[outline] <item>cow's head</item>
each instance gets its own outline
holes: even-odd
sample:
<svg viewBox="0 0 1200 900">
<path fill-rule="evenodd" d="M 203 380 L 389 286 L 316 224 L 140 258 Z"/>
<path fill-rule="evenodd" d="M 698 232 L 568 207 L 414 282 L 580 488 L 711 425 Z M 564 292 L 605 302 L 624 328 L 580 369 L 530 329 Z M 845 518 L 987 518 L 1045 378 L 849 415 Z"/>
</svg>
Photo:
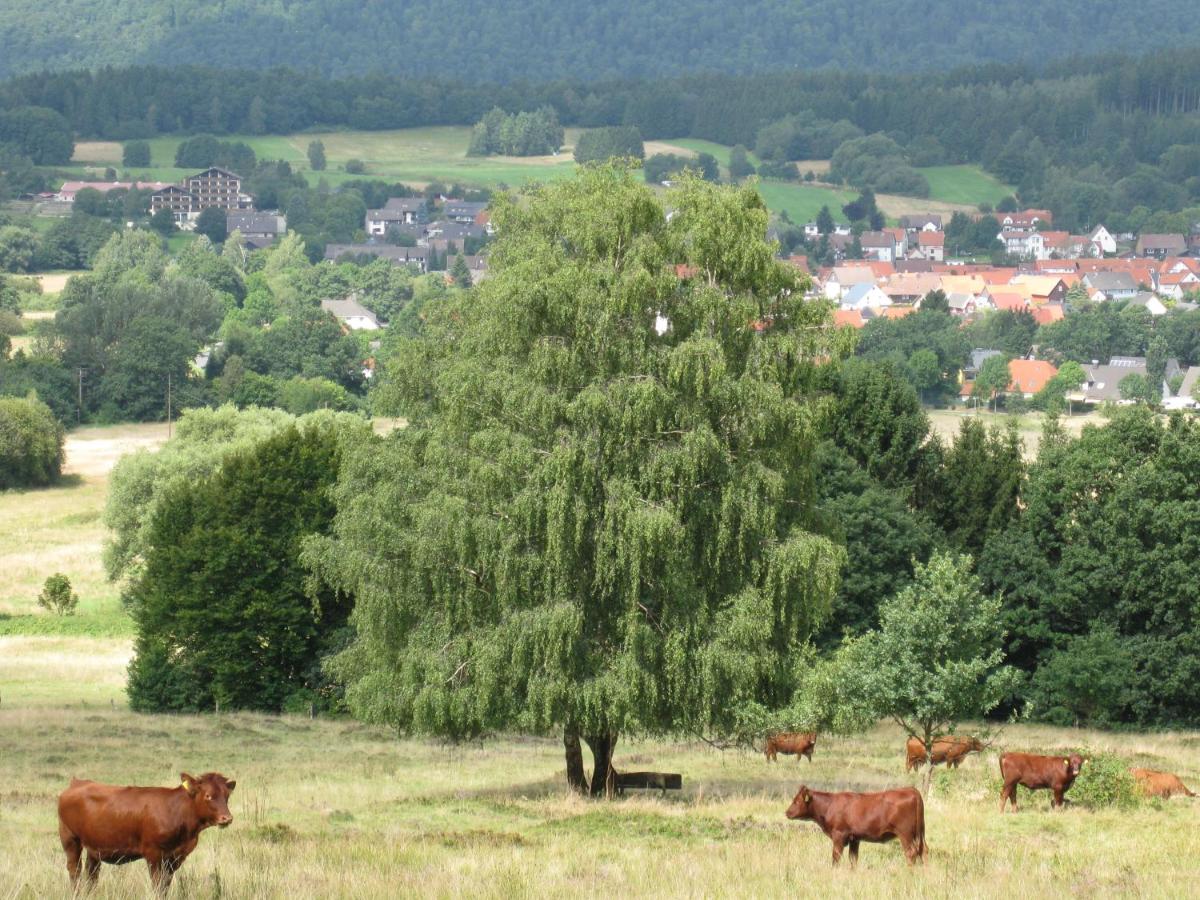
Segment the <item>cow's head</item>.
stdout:
<svg viewBox="0 0 1200 900">
<path fill-rule="evenodd" d="M 786 816 L 790 819 L 803 819 L 810 818 L 812 813 L 812 795 L 808 788 L 802 785 L 799 789 L 792 802 L 786 812 Z"/>
<path fill-rule="evenodd" d="M 236 785 L 236 781 L 228 780 L 221 774 L 212 772 L 204 774 L 198 778 L 181 772 L 181 784 L 192 800 L 195 813 L 204 826 L 216 825 L 223 828 L 228 826 L 233 820 L 228 807 L 228 798 Z"/>
<path fill-rule="evenodd" d="M 970 751 L 975 752 L 982 752 L 985 748 L 983 742 L 977 737 L 973 737 L 969 739 L 968 743 Z"/>
<path fill-rule="evenodd" d="M 1072 778 L 1077 777 L 1080 773 L 1081 768 L 1084 762 L 1084 758 L 1078 754 L 1072 754 L 1063 760 L 1067 772 Z"/>
</svg>

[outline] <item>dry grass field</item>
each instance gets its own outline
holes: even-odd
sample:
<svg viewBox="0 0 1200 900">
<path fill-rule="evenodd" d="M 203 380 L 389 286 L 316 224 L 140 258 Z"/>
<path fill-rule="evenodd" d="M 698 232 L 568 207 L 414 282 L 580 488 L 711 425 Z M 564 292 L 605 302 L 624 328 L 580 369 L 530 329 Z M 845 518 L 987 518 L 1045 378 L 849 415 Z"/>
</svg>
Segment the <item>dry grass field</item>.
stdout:
<svg viewBox="0 0 1200 900">
<path fill-rule="evenodd" d="M 1013 416 L 1008 414 L 964 409 L 927 409 L 933 431 L 948 443 L 958 432 L 965 418 L 980 418 L 989 429 L 1006 427 L 1010 421 L 1016 421 L 1027 460 L 1036 457 L 1044 426 L 1045 418 L 1043 414 L 1034 412 Z M 1086 424 L 1103 425 L 1105 421 L 1100 413 L 1090 412 L 1085 414 L 1060 417 L 1060 424 L 1069 435 L 1077 437 Z"/>
<path fill-rule="evenodd" d="M 751 896 L 921 897 L 1108 896 L 1180 897 L 1192 894 L 1200 848 L 1197 800 L 1154 801 L 1132 810 L 1049 809 L 1044 792 L 1015 815 L 998 813 L 995 752 L 970 758 L 957 772 L 939 771 L 926 813 L 930 858 L 925 866 L 909 870 L 897 845 L 864 845 L 859 869 L 830 867 L 830 842 L 813 824 L 787 822 L 783 813 L 800 782 L 819 788 L 873 789 L 911 783 L 903 771 L 900 735 L 884 727 L 861 739 L 822 739 L 812 762 L 767 763 L 757 753 L 717 751 L 697 743 L 623 741 L 618 747 L 618 765 L 682 772 L 685 790 L 667 795 L 640 794 L 609 802 L 579 799 L 565 791 L 559 740 L 499 738 L 460 747 L 406 739 L 353 722 L 265 716 L 151 717 L 66 700 L 61 708 L 0 706 L 0 898 L 67 896 L 67 878 L 55 828 L 54 799 L 73 774 L 120 783 L 174 785 L 180 771 L 218 770 L 239 781 L 231 800 L 232 827 L 206 832 L 176 882 L 176 896 L 194 898 Z M 1012 727 L 1002 738 L 1013 747 L 1105 746 L 1135 761 L 1174 769 L 1193 782 L 1200 767 L 1200 736 L 1112 736 Z M 141 898 L 150 886 L 143 863 L 102 869 L 97 898 Z"/>
<path fill-rule="evenodd" d="M 783 813 L 801 781 L 816 789 L 877 789 L 917 782 L 903 767 L 903 735 L 889 725 L 857 738 L 821 737 L 812 763 L 786 758 L 769 765 L 758 752 L 715 750 L 699 741 L 620 740 L 617 767 L 682 772 L 685 789 L 665 795 L 636 792 L 612 801 L 583 800 L 565 790 L 561 740 L 550 737 L 498 736 L 464 745 L 409 739 L 352 721 L 264 715 L 147 716 L 127 710 L 123 680 L 130 651 L 129 626 L 99 568 L 100 514 L 107 472 L 124 449 L 154 446 L 165 437 L 161 425 L 74 431 L 68 452 L 75 483 L 55 490 L 0 494 L 0 588 L 11 617 L 0 616 L 0 900 L 71 896 L 56 827 L 55 798 L 74 775 L 123 784 L 175 785 L 180 772 L 222 771 L 239 782 L 230 804 L 235 821 L 228 830 L 206 832 L 174 883 L 173 896 L 184 898 L 601 897 L 782 897 L 806 894 L 835 897 L 1185 897 L 1196 893 L 1200 800 L 1149 801 L 1129 810 L 1089 809 L 1079 804 L 1052 813 L 1046 795 L 1021 794 L 1020 814 L 998 813 L 998 750 L 1087 748 L 1119 754 L 1131 764 L 1175 771 L 1193 788 L 1200 787 L 1200 733 L 1117 734 L 1012 725 L 957 771 L 938 771 L 926 812 L 929 861 L 910 870 L 896 844 L 864 846 L 858 870 L 830 867 L 830 841 L 812 824 L 788 822 Z M 80 613 L 59 632 L 32 627 L 53 617 L 32 614 L 30 587 L 58 565 L 70 574 L 83 597 Z M 146 867 L 140 863 L 103 867 L 94 898 L 141 898 L 151 895 Z"/>
</svg>

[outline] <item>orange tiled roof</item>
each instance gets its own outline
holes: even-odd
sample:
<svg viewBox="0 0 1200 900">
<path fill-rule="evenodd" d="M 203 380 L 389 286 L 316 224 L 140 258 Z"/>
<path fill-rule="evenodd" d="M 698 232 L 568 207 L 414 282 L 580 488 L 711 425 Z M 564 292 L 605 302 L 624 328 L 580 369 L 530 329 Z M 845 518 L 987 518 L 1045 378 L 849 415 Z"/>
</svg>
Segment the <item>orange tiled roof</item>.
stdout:
<svg viewBox="0 0 1200 900">
<path fill-rule="evenodd" d="M 1057 368 L 1048 362 L 1036 360 L 1013 359 L 1008 364 L 1011 380 L 1009 389 L 1026 393 L 1038 393 L 1057 373 Z"/>
</svg>

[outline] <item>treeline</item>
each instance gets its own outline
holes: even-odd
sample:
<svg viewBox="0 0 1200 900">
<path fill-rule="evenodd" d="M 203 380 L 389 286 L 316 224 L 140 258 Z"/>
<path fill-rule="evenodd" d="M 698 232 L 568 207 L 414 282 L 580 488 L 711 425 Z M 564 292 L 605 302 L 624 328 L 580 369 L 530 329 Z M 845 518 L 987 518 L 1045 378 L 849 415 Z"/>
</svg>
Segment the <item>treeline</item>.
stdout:
<svg viewBox="0 0 1200 900">
<path fill-rule="evenodd" d="M 585 3 L 532 0 L 482 5 L 459 0 L 437 3 L 426 0 L 394 5 L 348 0 L 295 0 L 285 3 L 183 0 L 88 5 L 86 17 L 69 0 L 50 0 L 31 9 L 9 4 L 0 9 L 0 75 L 42 70 L 48 65 L 92 68 L 141 62 L 170 65 L 181 59 L 203 59 L 216 68 L 271 67 L 303 61 L 315 71 L 334 76 L 371 72 L 435 75 L 453 70 L 467 79 L 503 81 L 576 77 L 589 80 L 619 76 L 658 77 L 694 70 L 748 72 L 782 68 L 874 67 L 882 71 L 924 69 L 1002 60 L 1036 61 L 1060 57 L 1066 48 L 1088 54 L 1118 46 L 1134 52 L 1193 43 L 1199 31 L 1184 0 L 1146 0 L 1134 13 L 1104 0 L 1050 0 L 1032 9 L 1013 1 L 970 0 L 931 7 L 918 15 L 904 15 L 882 0 L 862 0 L 850 8 L 838 0 L 747 0 L 732 16 L 728 7 L 713 0 L 670 0 L 632 15 L 629 5 L 611 0 Z"/>
<path fill-rule="evenodd" d="M 1020 65 L 977 65 L 943 73 L 789 72 L 748 76 L 706 74 L 651 81 L 565 82 L 484 85 L 388 76 L 355 77 L 333 82 L 311 73 L 139 68 L 29 75 L 0 86 L 0 109 L 40 107 L 56 110 L 79 137 L 143 138 L 162 133 L 289 133 L 316 126 L 373 129 L 477 123 L 494 108 L 507 121 L 550 109 L 563 126 L 634 126 L 644 139 L 692 137 L 757 148 L 772 175 L 791 174 L 790 160 L 831 156 L 859 138 L 864 142 L 844 150 L 833 175 L 854 185 L 921 195 L 928 190 L 916 166 L 977 162 L 1017 189 L 1022 203 L 1053 208 L 1057 226 L 1079 232 L 1101 222 L 1120 230 L 1142 230 L 1154 213 L 1177 213 L 1200 204 L 1200 116 L 1195 115 L 1195 83 L 1200 70 L 1200 50 L 1176 50 L 1141 57 L 1107 56 L 1056 62 L 1038 69 Z M 505 146 L 498 128 L 487 127 L 481 150 Z"/>
</svg>

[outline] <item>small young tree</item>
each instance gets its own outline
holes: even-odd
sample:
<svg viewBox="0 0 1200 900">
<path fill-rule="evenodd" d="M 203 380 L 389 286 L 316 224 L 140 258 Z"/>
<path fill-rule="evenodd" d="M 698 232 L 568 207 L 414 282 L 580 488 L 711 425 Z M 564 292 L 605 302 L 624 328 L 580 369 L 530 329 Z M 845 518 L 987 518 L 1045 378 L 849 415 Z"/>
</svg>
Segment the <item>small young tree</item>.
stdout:
<svg viewBox="0 0 1200 900">
<path fill-rule="evenodd" d="M 999 393 L 1003 392 L 1008 386 L 1011 380 L 1007 358 L 1001 355 L 990 357 L 984 361 L 976 378 L 971 396 L 976 399 L 983 399 L 989 404 L 993 402 Z"/>
<path fill-rule="evenodd" d="M 163 208 L 157 211 L 152 215 L 149 221 L 149 227 L 166 238 L 177 230 L 174 215 L 171 210 Z"/>
<path fill-rule="evenodd" d="M 735 181 L 755 173 L 754 165 L 749 161 L 747 149 L 743 145 L 739 144 L 733 147 L 730 154 L 729 172 L 731 177 Z"/>
<path fill-rule="evenodd" d="M 986 715 L 1017 688 L 1021 676 L 1017 670 L 1003 665 L 1001 599 L 983 595 L 969 557 L 937 552 L 924 564 L 914 564 L 914 582 L 879 606 L 880 627 L 845 645 L 834 660 L 838 683 L 836 706 L 837 718 L 843 723 L 862 727 L 888 717 L 901 726 L 908 735 L 923 740 L 929 764 L 933 739 L 962 719 Z M 925 771 L 924 792 L 928 793 L 932 772 L 931 763 Z"/>
<path fill-rule="evenodd" d="M 74 615 L 79 599 L 78 594 L 72 591 L 72 587 L 68 577 L 60 572 L 48 577 L 38 598 L 38 605 L 50 612 L 62 616 Z"/>
<path fill-rule="evenodd" d="M 469 267 L 463 255 L 459 254 L 455 258 L 451 268 L 450 273 L 454 279 L 455 285 L 462 288 L 468 288 L 472 286 L 472 280 Z"/>
<path fill-rule="evenodd" d="M 323 141 L 318 140 L 310 142 L 307 149 L 307 154 L 311 168 L 315 171 L 322 171 L 326 168 L 327 162 Z"/>
</svg>

